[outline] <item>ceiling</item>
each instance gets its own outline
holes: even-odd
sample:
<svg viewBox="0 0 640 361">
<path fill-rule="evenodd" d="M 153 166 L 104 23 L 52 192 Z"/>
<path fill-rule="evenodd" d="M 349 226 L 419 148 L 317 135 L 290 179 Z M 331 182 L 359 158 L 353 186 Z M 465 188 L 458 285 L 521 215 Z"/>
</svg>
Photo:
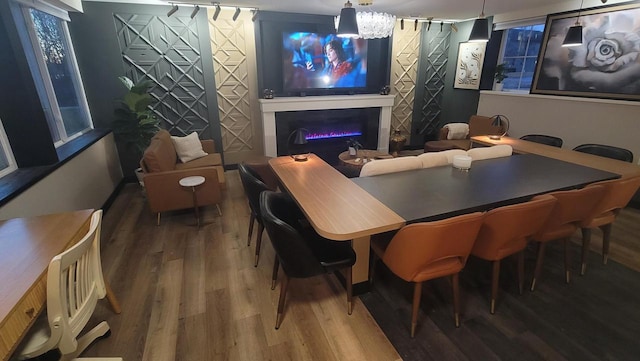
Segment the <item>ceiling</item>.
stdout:
<svg viewBox="0 0 640 361">
<path fill-rule="evenodd" d="M 433 18 L 439 20 L 451 20 L 458 21 L 476 18 L 482 10 L 482 0 L 351 0 L 356 11 L 369 11 L 386 12 L 398 17 Z M 221 5 L 257 8 L 261 10 L 270 11 L 330 15 L 338 15 L 346 0 L 317 0 L 311 1 L 297 0 L 200 0 L 85 0 L 83 1 L 107 1 L 114 2 L 166 4 L 170 3 L 210 5 L 214 1 L 219 1 Z M 559 3 L 568 3 L 571 9 L 580 8 L 580 0 L 486 0 L 485 13 L 488 16 L 505 13 L 516 12 L 529 9 L 555 5 Z M 370 6 L 360 6 L 358 2 L 373 2 Z M 586 0 L 585 6 L 592 1 Z"/>
</svg>

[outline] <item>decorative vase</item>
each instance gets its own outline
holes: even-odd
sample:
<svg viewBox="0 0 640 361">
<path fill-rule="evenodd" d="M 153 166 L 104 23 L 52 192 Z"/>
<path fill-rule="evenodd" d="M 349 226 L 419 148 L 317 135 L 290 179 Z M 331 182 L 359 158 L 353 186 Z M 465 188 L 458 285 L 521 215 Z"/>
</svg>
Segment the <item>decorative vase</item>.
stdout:
<svg viewBox="0 0 640 361">
<path fill-rule="evenodd" d="M 407 139 L 406 136 L 402 135 L 401 131 L 399 129 L 395 129 L 393 134 L 390 138 L 390 143 L 389 147 L 391 154 L 394 158 L 398 156 L 398 152 L 402 150 L 405 144 Z"/>
</svg>

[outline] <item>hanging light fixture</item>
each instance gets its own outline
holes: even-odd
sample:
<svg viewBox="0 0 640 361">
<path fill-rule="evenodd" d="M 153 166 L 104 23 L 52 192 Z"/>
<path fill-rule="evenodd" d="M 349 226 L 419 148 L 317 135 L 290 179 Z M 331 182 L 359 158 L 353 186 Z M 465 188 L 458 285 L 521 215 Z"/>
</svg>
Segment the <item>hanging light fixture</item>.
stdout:
<svg viewBox="0 0 640 361">
<path fill-rule="evenodd" d="M 178 11 L 178 6 L 179 5 L 173 4 L 172 8 L 167 12 L 167 17 L 169 17 L 174 14 L 174 13 Z"/>
<path fill-rule="evenodd" d="M 472 42 L 486 42 L 489 40 L 488 21 L 485 16 L 484 11 L 485 4 L 485 0 L 483 0 L 482 11 L 478 19 L 475 20 L 470 34 L 469 41 Z"/>
<path fill-rule="evenodd" d="M 575 25 L 570 27 L 568 30 L 562 45 L 564 47 L 569 47 L 582 45 L 582 35 L 583 30 L 582 26 L 579 21 L 580 17 L 580 13 L 583 5 L 583 0 L 582 0 L 580 6 L 577 19 Z"/>
<path fill-rule="evenodd" d="M 337 36 L 340 37 L 356 38 L 359 34 L 358 31 L 358 27 L 355 9 L 352 6 L 351 2 L 348 0 L 347 1 L 341 11 L 339 21 L 338 19 L 339 26 L 338 24 Z"/>
<path fill-rule="evenodd" d="M 356 16 L 357 22 L 358 34 L 357 38 L 369 39 L 384 38 L 392 36 L 396 20 L 395 16 L 386 13 L 370 12 L 357 12 Z M 339 28 L 339 23 L 342 16 L 337 16 L 335 19 L 335 24 L 336 28 Z"/>
</svg>

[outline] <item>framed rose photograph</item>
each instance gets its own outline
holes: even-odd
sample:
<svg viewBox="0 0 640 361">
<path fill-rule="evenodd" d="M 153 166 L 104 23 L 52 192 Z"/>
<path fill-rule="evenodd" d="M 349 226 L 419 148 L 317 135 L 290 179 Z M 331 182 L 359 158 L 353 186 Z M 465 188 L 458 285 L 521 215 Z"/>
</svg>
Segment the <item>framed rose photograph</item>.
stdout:
<svg viewBox="0 0 640 361">
<path fill-rule="evenodd" d="M 486 46 L 486 42 L 464 42 L 459 44 L 458 57 L 456 65 L 456 70 L 454 84 L 454 88 L 469 89 L 479 89 L 484 57 Z"/>
<path fill-rule="evenodd" d="M 619 99 L 640 100 L 640 3 L 610 6 L 557 14 L 552 14 L 547 17 L 544 37 L 537 64 L 531 90 L 531 94 L 545 94 Z M 582 44 L 577 46 L 563 47 L 563 42 L 569 28 L 575 25 L 577 21 L 582 27 Z"/>
</svg>

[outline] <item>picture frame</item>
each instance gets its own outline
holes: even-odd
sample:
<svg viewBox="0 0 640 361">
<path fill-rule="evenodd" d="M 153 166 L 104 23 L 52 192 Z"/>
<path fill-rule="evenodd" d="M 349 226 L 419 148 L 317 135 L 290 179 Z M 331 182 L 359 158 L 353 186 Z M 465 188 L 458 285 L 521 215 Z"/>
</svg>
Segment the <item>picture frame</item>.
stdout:
<svg viewBox="0 0 640 361">
<path fill-rule="evenodd" d="M 471 89 L 475 90 L 479 89 L 482 70 L 486 47 L 486 42 L 460 42 L 459 46 L 454 83 L 454 88 L 463 89 Z"/>
<path fill-rule="evenodd" d="M 531 90 L 531 94 L 542 94 L 630 100 L 640 100 L 640 2 L 631 4 L 616 5 L 548 15 L 546 22 L 544 35 L 535 70 Z M 569 28 L 578 22 L 583 28 L 583 45 L 563 48 L 562 43 Z"/>
</svg>

